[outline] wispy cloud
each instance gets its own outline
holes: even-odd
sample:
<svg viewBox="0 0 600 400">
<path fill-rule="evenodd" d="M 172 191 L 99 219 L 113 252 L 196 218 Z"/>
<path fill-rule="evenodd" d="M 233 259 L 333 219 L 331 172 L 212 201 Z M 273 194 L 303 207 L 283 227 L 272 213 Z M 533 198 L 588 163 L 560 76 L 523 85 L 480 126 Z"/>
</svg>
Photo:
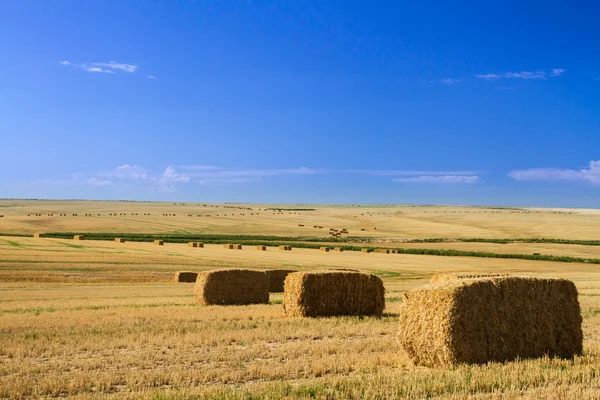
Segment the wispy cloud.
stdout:
<svg viewBox="0 0 600 400">
<path fill-rule="evenodd" d="M 61 65 L 69 66 L 89 72 L 114 73 L 118 71 L 126 72 L 130 73 L 134 73 L 138 67 L 137 65 L 120 63 L 112 61 L 110 62 L 101 62 L 79 63 L 74 63 L 65 60 L 60 62 Z"/>
<path fill-rule="evenodd" d="M 472 170 L 458 171 L 450 171 L 446 170 L 442 171 L 410 170 L 340 170 L 339 172 L 364 174 L 382 176 L 451 176 L 456 176 L 477 175 L 482 174 L 486 171 L 476 171 Z"/>
<path fill-rule="evenodd" d="M 532 169 L 511 171 L 508 175 L 512 178 L 518 181 L 563 181 L 586 182 L 596 185 L 600 185 L 600 160 L 596 161 L 590 161 L 588 168 L 583 168 L 578 170 L 557 168 L 538 168 Z"/>
<path fill-rule="evenodd" d="M 438 176 L 426 175 L 414 177 L 404 178 L 397 178 L 391 179 L 395 182 L 404 183 L 431 183 L 454 184 L 474 184 L 480 182 L 480 177 L 472 175 L 467 176 L 463 175 L 446 175 Z"/>
<path fill-rule="evenodd" d="M 112 185 L 112 182 L 108 180 L 103 180 L 93 177 L 86 180 L 87 184 L 94 186 L 108 186 Z"/>
<path fill-rule="evenodd" d="M 453 84 L 461 82 L 461 79 L 447 78 L 440 80 L 441 83 L 446 84 Z"/>
<path fill-rule="evenodd" d="M 481 79 L 489 80 L 508 79 L 536 79 L 545 80 L 551 77 L 557 77 L 562 75 L 567 70 L 559 68 L 555 68 L 548 73 L 542 70 L 536 71 L 506 72 L 502 73 L 498 73 L 476 74 L 475 77 Z"/>
<path fill-rule="evenodd" d="M 150 75 L 148 75 L 147 78 L 150 79 L 156 79 L 156 76 Z"/>
<path fill-rule="evenodd" d="M 197 179 L 204 183 L 213 182 L 246 182 L 250 180 L 255 180 L 270 177 L 290 175 L 306 175 L 315 174 L 323 171 L 311 169 L 304 167 L 293 169 L 254 169 L 232 168 L 226 168 L 213 166 L 199 165 L 190 165 L 188 166 L 171 166 L 167 169 L 170 174 L 185 176 L 191 179 Z"/>
</svg>

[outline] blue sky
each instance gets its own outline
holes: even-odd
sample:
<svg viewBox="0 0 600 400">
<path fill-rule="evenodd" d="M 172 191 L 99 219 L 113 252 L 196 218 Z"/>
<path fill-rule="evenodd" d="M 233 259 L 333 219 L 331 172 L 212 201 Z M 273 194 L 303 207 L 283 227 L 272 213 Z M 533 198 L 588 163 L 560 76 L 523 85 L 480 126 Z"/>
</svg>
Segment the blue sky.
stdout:
<svg viewBox="0 0 600 400">
<path fill-rule="evenodd" d="M 600 7 L 590 2 L 460 2 L 460 6 L 449 2 L 283 1 L 49 1 L 3 0 L 0 11 L 0 197 L 269 202 L 276 203 L 401 203 L 600 207 L 600 28 L 597 23 Z"/>
</svg>

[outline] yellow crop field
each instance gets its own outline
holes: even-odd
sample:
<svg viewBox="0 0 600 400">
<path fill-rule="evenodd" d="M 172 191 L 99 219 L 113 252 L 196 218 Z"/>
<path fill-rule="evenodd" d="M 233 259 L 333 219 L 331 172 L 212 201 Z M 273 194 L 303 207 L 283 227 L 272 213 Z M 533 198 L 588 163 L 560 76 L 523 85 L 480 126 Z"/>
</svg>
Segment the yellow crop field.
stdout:
<svg viewBox="0 0 600 400">
<path fill-rule="evenodd" d="M 0 399 L 69 397 L 79 399 L 129 398 L 167 399 L 350 398 L 442 398 L 510 399 L 515 398 L 597 398 L 600 387 L 600 268 L 592 262 L 567 262 L 505 258 L 319 251 L 319 246 L 331 243 L 328 228 L 347 229 L 354 245 L 488 252 L 502 254 L 533 254 L 600 259 L 600 246 L 587 244 L 466 242 L 451 240 L 439 243 L 406 243 L 411 238 L 543 238 L 585 240 L 600 239 L 600 214 L 592 210 L 497 209 L 472 207 L 348 206 L 271 205 L 1 200 L 0 208 L 0 323 Z M 583 317 L 584 353 L 571 360 L 544 358 L 500 363 L 427 368 L 413 366 L 397 340 L 403 293 L 428 282 L 434 273 L 501 273 L 568 278 L 576 284 Z M 286 318 L 280 293 L 271 293 L 269 304 L 238 306 L 201 306 L 194 301 L 193 284 L 173 282 L 176 271 L 200 272 L 220 268 L 276 269 L 314 271 L 339 268 L 354 269 L 378 275 L 384 282 L 386 306 L 382 317 Z M 278 244 L 266 245 L 266 252 L 245 244 L 241 250 L 224 248 L 223 243 L 205 243 L 204 247 L 188 247 L 189 240 L 157 246 L 150 240 L 142 242 L 88 239 L 94 232 L 119 233 L 282 235 L 323 237 L 313 249 L 293 246 L 291 251 L 280 250 Z M 51 237 L 33 238 L 33 232 L 64 232 L 85 234 L 84 241 Z M 274 211 L 267 208 L 295 209 Z"/>
</svg>

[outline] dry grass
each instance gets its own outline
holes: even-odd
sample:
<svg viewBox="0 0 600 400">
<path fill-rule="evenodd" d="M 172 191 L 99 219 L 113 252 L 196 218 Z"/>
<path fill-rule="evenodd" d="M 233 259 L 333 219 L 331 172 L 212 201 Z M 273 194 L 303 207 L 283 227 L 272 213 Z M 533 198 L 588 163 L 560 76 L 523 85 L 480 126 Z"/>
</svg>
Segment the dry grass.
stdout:
<svg viewBox="0 0 600 400">
<path fill-rule="evenodd" d="M 0 398 L 72 397 L 77 399 L 122 398 L 232 398 L 352 398 L 446 398 L 510 399 L 517 398 L 597 398 L 600 385 L 600 272 L 596 265 L 517 260 L 346 252 L 333 254 L 307 249 L 257 251 L 254 247 L 233 251 L 208 243 L 202 251 L 179 244 L 126 243 L 2 237 L 0 241 Z M 1 200 L 4 217 L 0 222 L 0 232 L 29 233 L 55 231 L 90 232 L 197 232 L 327 236 L 327 232 L 310 226 L 346 226 L 349 232 L 375 238 L 452 237 L 560 237 L 568 239 L 597 239 L 600 235 L 600 215 L 582 209 L 573 214 L 494 212 L 490 209 L 443 207 L 323 207 L 295 214 L 263 212 L 258 204 L 241 216 L 215 207 L 164 203 L 49 202 Z M 452 274 L 459 272 L 472 274 L 503 273 L 572 279 L 578 288 L 583 320 L 583 354 L 572 361 L 546 358 L 480 365 L 461 365 L 445 369 L 415 367 L 402 352 L 397 338 L 402 293 L 428 282 L 435 273 Z M 195 305 L 192 286 L 173 283 L 175 271 L 205 271 L 225 267 L 260 269 L 326 270 L 334 268 L 359 270 L 381 276 L 386 290 L 386 311 L 381 317 L 287 318 L 284 314 L 281 294 L 270 294 L 270 304 L 225 307 Z M 600 254 L 598 247 L 536 244 L 434 243 L 415 247 L 455 246 L 471 250 L 484 250 L 483 246 L 500 247 L 504 253 L 520 252 L 563 255 Z M 201 214 L 203 218 L 186 218 L 187 214 Z M 42 217 L 26 217 L 37 211 Z"/>
</svg>

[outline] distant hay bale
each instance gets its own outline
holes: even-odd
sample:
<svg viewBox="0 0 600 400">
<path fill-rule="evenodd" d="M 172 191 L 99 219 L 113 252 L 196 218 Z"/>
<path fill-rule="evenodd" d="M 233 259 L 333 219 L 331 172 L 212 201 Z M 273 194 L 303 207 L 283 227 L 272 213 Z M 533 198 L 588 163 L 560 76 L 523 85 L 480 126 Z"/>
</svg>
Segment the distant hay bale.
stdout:
<svg viewBox="0 0 600 400">
<path fill-rule="evenodd" d="M 291 270 L 265 270 L 269 280 L 269 292 L 284 292 L 284 283 L 286 278 L 289 274 L 297 271 Z"/>
<path fill-rule="evenodd" d="M 371 251 L 371 249 L 367 248 L 361 248 L 361 252 L 366 253 L 370 253 Z"/>
<path fill-rule="evenodd" d="M 329 250 L 329 247 L 320 247 L 320 251 L 327 252 L 329 252 L 330 248 Z"/>
<path fill-rule="evenodd" d="M 541 254 L 542 253 L 536 252 L 532 254 L 535 256 L 540 256 Z"/>
<path fill-rule="evenodd" d="M 257 304 L 266 304 L 269 300 L 269 279 L 266 272 L 262 271 L 239 269 L 229 269 L 204 272 L 199 273 L 196 282 L 194 293 L 197 302 L 203 305 L 234 305 Z"/>
<path fill-rule="evenodd" d="M 116 238 L 113 240 L 117 243 L 125 243 L 125 239 L 123 238 Z"/>
<path fill-rule="evenodd" d="M 162 240 L 154 240 L 153 244 L 154 242 L 154 246 L 155 245 L 163 246 L 164 245 L 164 241 Z"/>
<path fill-rule="evenodd" d="M 174 278 L 175 282 L 190 283 L 196 282 L 196 277 L 197 279 L 198 273 L 196 272 L 187 272 L 181 271 L 175 273 L 175 277 Z"/>
<path fill-rule="evenodd" d="M 243 246 L 240 244 L 235 244 L 234 247 L 234 249 L 241 250 L 242 250 Z"/>
<path fill-rule="evenodd" d="M 198 247 L 198 243 L 194 242 L 188 242 L 188 247 L 190 247 L 194 248 Z"/>
<path fill-rule="evenodd" d="M 380 315 L 385 307 L 384 288 L 382 280 L 374 275 L 350 271 L 326 271 L 322 272 L 300 272 L 289 274 L 285 280 L 284 289 L 284 309 L 287 316 L 297 317 L 339 316 L 344 315 Z"/>
<path fill-rule="evenodd" d="M 392 249 L 391 252 L 393 254 L 399 254 L 399 251 L 396 249 Z"/>
<path fill-rule="evenodd" d="M 234 245 L 232 244 L 225 244 L 224 247 L 226 249 L 234 249 Z"/>
<path fill-rule="evenodd" d="M 390 252 L 390 250 L 388 249 L 384 249 L 378 248 L 380 249 L 375 249 L 375 253 L 389 254 Z"/>
<path fill-rule="evenodd" d="M 342 252 L 344 251 L 343 248 L 339 247 L 335 247 L 334 250 L 336 252 Z"/>
<path fill-rule="evenodd" d="M 582 319 L 575 285 L 570 280 L 558 279 L 506 276 L 498 277 L 454 280 L 435 283 L 411 290 L 405 296 L 400 315 L 400 330 L 398 339 L 402 347 L 415 364 L 426 366 L 445 366 L 466 363 L 504 362 L 521 358 L 537 358 L 545 355 L 569 358 L 582 353 Z"/>
<path fill-rule="evenodd" d="M 266 246 L 264 245 L 260 245 L 256 247 L 258 248 L 257 249 L 261 251 L 266 251 Z"/>
<path fill-rule="evenodd" d="M 299 227 L 304 227 L 304 224 L 298 224 Z M 253 214 L 252 213 L 252 215 L 253 215 Z"/>
<path fill-rule="evenodd" d="M 198 248 L 204 248 L 204 243 L 198 242 L 196 243 Z"/>
<path fill-rule="evenodd" d="M 509 274 L 493 273 L 446 273 L 444 274 L 434 274 L 430 281 L 433 283 L 444 282 L 456 280 L 470 279 L 485 278 L 490 278 L 505 277 Z"/>
<path fill-rule="evenodd" d="M 77 240 L 82 241 L 85 239 L 83 235 L 75 235 L 73 238 L 73 240 Z"/>
<path fill-rule="evenodd" d="M 44 236 L 44 234 L 42 233 L 34 233 L 33 237 L 36 238 L 43 238 Z"/>
</svg>

